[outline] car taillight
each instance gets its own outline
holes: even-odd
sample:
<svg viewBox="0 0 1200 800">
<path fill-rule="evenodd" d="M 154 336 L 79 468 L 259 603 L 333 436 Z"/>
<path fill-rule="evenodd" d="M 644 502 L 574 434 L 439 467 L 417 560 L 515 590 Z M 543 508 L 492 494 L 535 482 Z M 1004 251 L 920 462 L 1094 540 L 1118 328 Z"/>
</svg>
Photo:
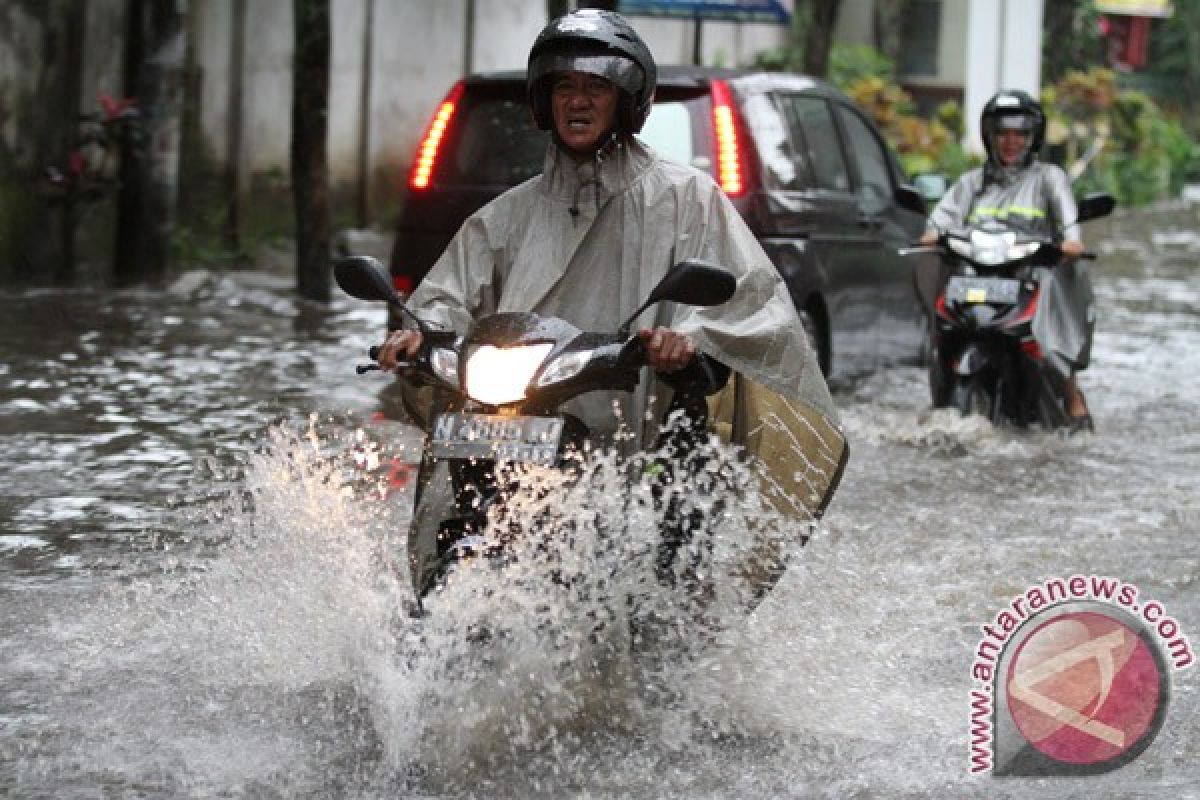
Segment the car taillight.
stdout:
<svg viewBox="0 0 1200 800">
<path fill-rule="evenodd" d="M 464 83 L 460 80 L 452 88 L 440 105 L 422 139 L 412 166 L 409 183 L 411 189 L 421 190 L 428 187 L 437 159 L 440 145 L 464 90 Z"/>
<path fill-rule="evenodd" d="M 739 140 L 739 130 L 731 92 L 726 82 L 715 79 L 712 84 L 713 122 L 717 161 L 717 180 L 722 189 L 731 197 L 741 196 L 746 191 L 746 184 Z"/>
</svg>

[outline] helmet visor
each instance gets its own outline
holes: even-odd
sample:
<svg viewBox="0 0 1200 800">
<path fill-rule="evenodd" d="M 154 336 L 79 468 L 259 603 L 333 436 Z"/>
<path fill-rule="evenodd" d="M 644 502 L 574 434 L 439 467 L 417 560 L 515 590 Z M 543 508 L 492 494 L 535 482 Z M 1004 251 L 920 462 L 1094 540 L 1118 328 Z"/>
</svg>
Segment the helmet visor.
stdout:
<svg viewBox="0 0 1200 800">
<path fill-rule="evenodd" d="M 537 80 L 555 73 L 575 71 L 605 78 L 623 91 L 636 96 L 644 86 L 644 76 L 640 67 L 633 61 L 623 56 L 615 55 L 584 55 L 568 53 L 555 53 L 551 52 L 537 56 L 531 68 L 531 80 Z"/>
<path fill-rule="evenodd" d="M 1033 130 L 1035 122 L 1032 116 L 1021 114 L 1010 114 L 997 117 L 994 126 L 997 131 L 1012 130 L 1017 130 L 1025 132 L 1029 132 Z"/>
</svg>

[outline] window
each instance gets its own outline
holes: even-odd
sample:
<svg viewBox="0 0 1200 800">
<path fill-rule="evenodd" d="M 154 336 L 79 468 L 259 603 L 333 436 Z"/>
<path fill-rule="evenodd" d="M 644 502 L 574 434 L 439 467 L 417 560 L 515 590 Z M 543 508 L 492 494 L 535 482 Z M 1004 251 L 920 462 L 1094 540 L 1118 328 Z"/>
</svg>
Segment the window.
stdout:
<svg viewBox="0 0 1200 800">
<path fill-rule="evenodd" d="M 503 186 L 516 185 L 541 172 L 549 134 L 534 129 L 528 107 L 524 101 L 494 98 L 480 99 L 464 110 L 464 118 L 457 124 L 462 133 L 455 157 L 458 178 L 466 183 Z"/>
<path fill-rule="evenodd" d="M 857 112 L 839 105 L 839 116 L 845 128 L 851 157 L 858 173 L 860 183 L 859 188 L 860 203 L 863 210 L 869 213 L 876 213 L 888 207 L 892 201 L 893 187 L 887 158 L 879 140 L 868 124 Z"/>
<path fill-rule="evenodd" d="M 803 169 L 797 168 L 796 175 L 811 174 L 812 185 L 816 188 L 847 192 L 851 186 L 838 135 L 828 102 L 822 98 L 810 95 L 796 94 L 779 96 L 780 107 L 786 118 L 792 142 L 792 150 L 805 165 Z M 785 186 L 779 188 L 806 188 L 798 185 Z"/>
<path fill-rule="evenodd" d="M 654 105 L 638 137 L 664 158 L 681 164 L 692 165 L 694 156 L 693 147 L 692 117 L 687 107 L 681 103 L 663 102 Z"/>
<path fill-rule="evenodd" d="M 901 35 L 900 74 L 905 77 L 934 76 L 938 75 L 938 55 L 941 24 L 942 0 L 910 0 L 906 14 Z"/>
</svg>

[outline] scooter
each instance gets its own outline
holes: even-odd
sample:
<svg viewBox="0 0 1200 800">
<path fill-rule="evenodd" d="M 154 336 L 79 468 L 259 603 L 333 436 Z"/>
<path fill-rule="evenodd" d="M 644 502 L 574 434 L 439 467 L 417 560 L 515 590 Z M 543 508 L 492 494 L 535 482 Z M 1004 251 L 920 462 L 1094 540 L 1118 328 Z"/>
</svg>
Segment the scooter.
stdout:
<svg viewBox="0 0 1200 800">
<path fill-rule="evenodd" d="M 1047 359 L 1032 329 L 1042 290 L 1036 267 L 1052 267 L 1060 262 L 1063 253 L 1052 237 L 1022 233 L 999 221 L 989 220 L 963 230 L 941 233 L 935 248 L 951 266 L 949 279 L 936 298 L 929 376 L 932 403 L 935 408 L 949 407 L 987 417 L 994 424 L 1009 422 L 1022 427 L 1037 424 L 1048 431 L 1069 423 L 1063 398 L 1066 376 Z M 1112 195 L 1098 194 L 1083 198 L 1078 205 L 1078 223 L 1110 214 L 1115 204 Z M 1083 253 L 1080 258 L 1094 260 L 1094 253 Z M 909 252 L 926 250 L 912 247 Z"/>
<path fill-rule="evenodd" d="M 697 306 L 714 306 L 726 302 L 734 293 L 736 279 L 726 268 L 696 260 L 682 261 L 669 271 L 644 302 L 615 333 L 583 332 L 565 320 L 528 313 L 498 313 L 478 319 L 464 335 L 434 328 L 407 308 L 376 259 L 355 255 L 334 261 L 335 280 L 346 293 L 359 299 L 386 303 L 395 316 L 409 320 L 422 334 L 422 347 L 413 360 L 400 364 L 395 372 L 410 385 L 432 387 L 448 399 L 445 410 L 433 416 L 419 467 L 417 506 L 434 505 L 439 511 L 415 514 L 409 553 L 418 600 L 445 579 L 456 562 L 481 555 L 502 560 L 502 546 L 482 538 L 490 517 L 511 493 L 521 471 L 513 466 L 527 465 L 569 471 L 577 465 L 591 433 L 584 422 L 560 409 L 566 401 L 596 389 L 634 391 L 646 361 L 640 338 L 630 334 L 630 326 L 645 309 L 664 301 Z M 413 541 L 436 542 L 436 552 L 413 553 Z M 422 503 L 422 493 L 439 492 L 444 502 Z M 377 363 L 356 367 L 359 374 L 380 368 Z M 448 472 L 448 481 L 439 478 L 431 489 L 431 480 Z M 370 348 L 370 358 L 377 358 L 379 348 Z"/>
</svg>

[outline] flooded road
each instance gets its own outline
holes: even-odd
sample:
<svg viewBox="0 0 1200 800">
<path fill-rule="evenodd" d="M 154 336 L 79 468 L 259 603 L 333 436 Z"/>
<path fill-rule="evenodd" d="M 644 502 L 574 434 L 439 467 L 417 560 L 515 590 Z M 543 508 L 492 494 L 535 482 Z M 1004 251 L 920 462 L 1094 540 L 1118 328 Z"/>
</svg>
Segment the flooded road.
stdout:
<svg viewBox="0 0 1200 800">
<path fill-rule="evenodd" d="M 400 501 L 361 502 L 349 464 L 365 438 L 396 451 L 413 440 L 407 428 L 368 422 L 381 403 L 379 376 L 355 377 L 352 367 L 382 325 L 381 311 L 341 297 L 331 310 L 309 309 L 293 300 L 287 281 L 257 275 L 217 279 L 189 293 L 0 291 L 0 795 L 25 798 L 332 797 L 929 798 L 954 797 L 1200 797 L 1200 701 L 1195 668 L 1172 672 L 1167 717 L 1142 756 L 1110 774 L 1054 779 L 970 775 L 970 669 L 986 625 L 1030 587 L 1076 575 L 1112 576 L 1157 602 L 1200 646 L 1200 235 L 1195 207 L 1096 222 L 1085 233 L 1103 257 L 1095 269 L 1100 314 L 1092 367 L 1082 377 L 1099 433 L 1079 438 L 1003 430 L 928 409 L 925 376 L 918 368 L 893 368 L 836 393 L 851 444 L 850 466 L 822 527 L 744 629 L 729 632 L 712 658 L 680 677 L 670 701 L 647 699 L 639 680 L 597 668 L 564 679 L 553 654 L 523 651 L 504 664 L 462 666 L 449 628 L 416 629 L 402 621 L 406 589 L 380 554 L 394 548 L 405 512 Z M 459 621 L 480 610 L 462 597 L 442 618 Z"/>
</svg>

